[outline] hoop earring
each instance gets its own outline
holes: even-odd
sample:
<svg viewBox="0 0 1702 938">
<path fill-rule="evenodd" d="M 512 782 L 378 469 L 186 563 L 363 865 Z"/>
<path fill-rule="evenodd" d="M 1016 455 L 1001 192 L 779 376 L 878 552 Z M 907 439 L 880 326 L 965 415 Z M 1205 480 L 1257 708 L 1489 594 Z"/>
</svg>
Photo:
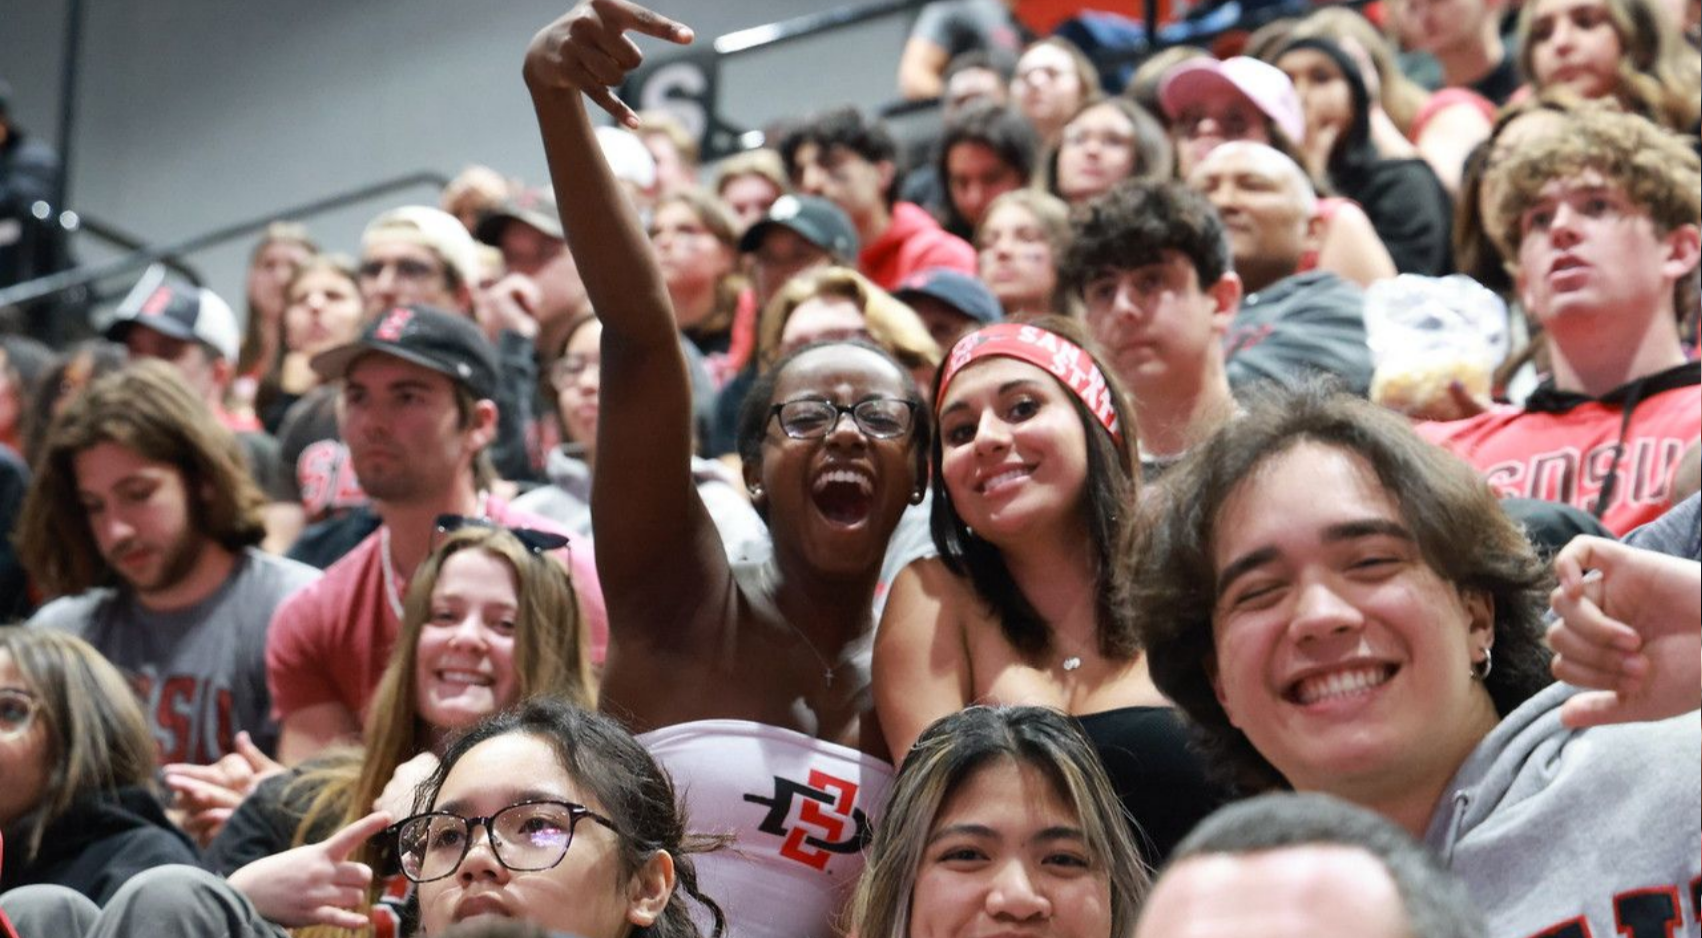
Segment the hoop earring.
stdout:
<svg viewBox="0 0 1702 938">
<path fill-rule="evenodd" d="M 1472 663 L 1470 670 L 1473 678 L 1480 682 L 1486 681 L 1491 672 L 1493 667 L 1491 646 L 1485 645 L 1484 650 L 1484 659 L 1479 663 Z"/>
</svg>

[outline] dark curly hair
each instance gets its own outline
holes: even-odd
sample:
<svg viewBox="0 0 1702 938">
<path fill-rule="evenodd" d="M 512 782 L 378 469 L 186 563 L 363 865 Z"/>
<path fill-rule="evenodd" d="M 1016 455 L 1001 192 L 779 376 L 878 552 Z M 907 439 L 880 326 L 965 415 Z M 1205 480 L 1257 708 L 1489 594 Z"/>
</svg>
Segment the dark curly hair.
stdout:
<svg viewBox="0 0 1702 938">
<path fill-rule="evenodd" d="M 801 175 L 797 160 L 798 151 L 807 144 L 815 144 L 823 157 L 836 147 L 848 150 L 870 163 L 886 161 L 896 163 L 898 150 L 894 140 L 883 124 L 866 119 L 858 109 L 848 105 L 823 111 L 788 126 L 781 135 L 778 149 L 789 178 L 796 186 Z M 896 196 L 899 174 L 894 172 L 892 184 L 884 194 L 886 202 L 890 207 Z"/>
<path fill-rule="evenodd" d="M 1200 192 L 1180 182 L 1130 179 L 1073 212 L 1075 235 L 1060 265 L 1060 276 L 1071 292 L 1080 295 L 1090 281 L 1109 270 L 1127 270 L 1161 262 L 1164 250 L 1174 250 L 1189 258 L 1202 288 L 1214 283 L 1233 268 L 1233 257 L 1221 218 L 1213 205 Z"/>
<path fill-rule="evenodd" d="M 1114 581 L 1120 528 L 1138 500 L 1137 449 L 1132 405 L 1112 371 L 1104 364 L 1082 326 L 1075 320 L 1055 315 L 1024 321 L 1024 325 L 1054 333 L 1083 348 L 1104 376 L 1124 440 L 1116 441 L 1073 392 L 1065 392 L 1085 432 L 1087 478 L 1083 508 L 1097 558 L 1095 610 L 1099 651 L 1110 658 L 1129 659 L 1141 648 L 1130 608 L 1115 601 L 1119 590 Z M 933 499 L 929 526 L 942 563 L 955 574 L 968 577 L 977 592 L 998 614 L 1002 634 L 1016 650 L 1032 658 L 1044 654 L 1051 646 L 1051 630 L 1013 580 L 999 548 L 972 534 L 951 500 L 941 469 L 944 451 L 940 433 L 934 433 L 931 447 Z M 933 396 L 938 403 L 943 368 L 936 377 Z"/>
<path fill-rule="evenodd" d="M 1155 684 L 1190 717 L 1198 741 L 1216 770 L 1245 793 L 1288 787 L 1281 775 L 1230 722 L 1215 693 L 1207 669 L 1214 652 L 1213 616 L 1217 585 L 1213 548 L 1219 511 L 1245 479 L 1275 457 L 1306 441 L 1336 447 L 1365 459 L 1396 504 L 1425 562 L 1453 587 L 1489 594 L 1494 604 L 1494 668 L 1484 683 L 1498 713 L 1503 717 L 1551 681 L 1549 655 L 1540 635 L 1550 576 L 1519 527 L 1506 515 L 1485 482 L 1464 461 L 1421 439 L 1401 416 L 1314 380 L 1290 391 L 1268 386 L 1248 397 L 1244 412 L 1195 449 L 1166 476 L 1159 496 L 1148 501 L 1137 522 L 1125 531 L 1121 598 L 1137 618 Z"/>
<path fill-rule="evenodd" d="M 936 152 L 935 167 L 944 195 L 941 223 L 947 229 L 967 236 L 972 233 L 973 224 L 962 215 L 951 196 L 948 158 L 953 148 L 965 144 L 977 144 L 986 148 L 1027 181 L 1033 176 L 1042 143 L 1030 124 L 1019 112 L 992 102 L 984 101 L 969 105 L 946 122 Z"/>
<path fill-rule="evenodd" d="M 718 904 L 700 892 L 692 856 L 722 848 L 727 838 L 690 833 L 672 780 L 641 744 L 613 718 L 552 697 L 536 697 L 474 726 L 450 745 L 437 769 L 415 792 L 414 811 L 430 811 L 450 771 L 473 748 L 486 740 L 509 734 L 526 734 L 542 740 L 553 749 L 562 768 L 610 818 L 618 835 L 622 880 L 636 873 L 657 851 L 665 850 L 673 857 L 677 886 L 662 914 L 650 925 L 633 931 L 634 938 L 699 938 L 685 901 L 688 896 L 704 908 L 713 921 L 712 938 L 725 934 L 726 918 Z"/>
</svg>

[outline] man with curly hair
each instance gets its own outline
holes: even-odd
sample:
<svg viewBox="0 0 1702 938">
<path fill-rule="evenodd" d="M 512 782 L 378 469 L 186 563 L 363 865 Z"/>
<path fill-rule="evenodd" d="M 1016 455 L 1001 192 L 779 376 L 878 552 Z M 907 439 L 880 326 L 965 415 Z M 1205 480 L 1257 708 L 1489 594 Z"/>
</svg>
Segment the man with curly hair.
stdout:
<svg viewBox="0 0 1702 938">
<path fill-rule="evenodd" d="M 1133 400 L 1144 475 L 1150 479 L 1179 458 L 1191 443 L 1205 437 L 1235 411 L 1223 342 L 1240 304 L 1242 285 L 1234 270 L 1223 223 L 1209 200 L 1181 183 L 1132 180 L 1121 184 L 1077 213 L 1075 237 L 1064 259 L 1063 278 L 1083 300 L 1087 325 Z"/>
<path fill-rule="evenodd" d="M 1680 343 L 1680 322 L 1695 303 L 1699 254 L 1702 250 L 1702 174 L 1697 155 L 1683 140 L 1638 117 L 1595 105 L 1566 116 L 1560 129 L 1521 149 L 1496 167 L 1492 183 L 1502 194 L 1490 222 L 1492 235 L 1516 267 L 1516 287 L 1524 310 L 1542 329 L 1553 372 L 1521 406 L 1499 405 L 1466 420 L 1427 425 L 1422 433 L 1473 464 L 1500 494 L 1566 503 L 1591 513 L 1619 536 L 1653 519 L 1670 507 L 1671 477 L 1684 451 L 1702 434 L 1702 376 Z"/>
</svg>

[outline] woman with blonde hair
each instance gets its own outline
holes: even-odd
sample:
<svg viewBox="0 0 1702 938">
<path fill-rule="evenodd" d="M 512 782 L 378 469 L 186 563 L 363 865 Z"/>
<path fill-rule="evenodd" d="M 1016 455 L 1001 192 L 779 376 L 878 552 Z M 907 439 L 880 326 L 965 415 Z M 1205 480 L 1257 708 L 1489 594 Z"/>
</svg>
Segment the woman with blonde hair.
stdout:
<svg viewBox="0 0 1702 938">
<path fill-rule="evenodd" d="M 1702 61 L 1680 35 L 1669 15 L 1652 0 L 1533 0 L 1522 7 L 1518 28 L 1518 64 L 1536 91 L 1563 84 L 1585 99 L 1609 98 L 1668 129 L 1689 135 L 1693 148 L 1702 112 Z"/>
<path fill-rule="evenodd" d="M 1002 305 L 1006 319 L 1052 314 L 1073 315 L 1078 305 L 1059 277 L 1058 267 L 1073 237 L 1067 204 L 1055 196 L 1037 189 L 1025 189 L 1003 194 L 991 203 L 973 238 L 978 257 L 978 274 Z"/>
<path fill-rule="evenodd" d="M 856 271 L 842 267 L 824 267 L 802 273 L 788 282 L 764 310 L 758 326 L 757 355 L 760 367 L 768 368 L 789 352 L 817 342 L 864 338 L 888 351 L 920 380 L 930 378 L 942 359 L 942 353 L 919 316 L 912 309 Z"/>
<path fill-rule="evenodd" d="M 884 823 L 876 831 L 852 906 L 852 932 L 864 938 L 904 938 L 942 933 L 949 927 L 993 929 L 1042 928 L 1034 933 L 1079 938 L 1127 938 L 1151 883 L 1109 782 L 1088 740 L 1068 716 L 1042 707 L 977 707 L 943 717 L 927 729 L 912 747 L 897 778 Z M 1021 865 L 1023 875 L 1006 875 L 1012 865 Z"/>
<path fill-rule="evenodd" d="M 551 696 L 586 708 L 594 705 L 594 685 L 582 622 L 567 573 L 548 552 L 562 545 L 560 535 L 490 526 L 480 519 L 439 518 L 440 542 L 410 584 L 396 649 L 379 683 L 366 723 L 363 747 L 330 754 L 294 772 L 264 783 L 242 803 L 208 849 L 207 866 L 230 874 L 355 825 L 376 809 L 400 818 L 410 807 L 413 787 L 436 768 L 438 756 L 454 733 L 532 697 Z M 357 913 L 370 906 L 373 922 L 400 918 L 407 891 L 383 877 L 382 856 L 371 845 L 359 845 L 348 855 L 378 873 Z M 334 924 L 323 920 L 282 921 L 286 925 Z M 263 914 L 273 907 L 254 897 Z"/>
</svg>

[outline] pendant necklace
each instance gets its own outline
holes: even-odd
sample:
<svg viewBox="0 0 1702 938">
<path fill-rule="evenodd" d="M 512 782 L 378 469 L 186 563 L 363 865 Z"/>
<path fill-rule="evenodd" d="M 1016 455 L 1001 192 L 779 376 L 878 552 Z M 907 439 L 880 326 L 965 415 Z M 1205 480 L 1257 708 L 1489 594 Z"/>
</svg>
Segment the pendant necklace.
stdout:
<svg viewBox="0 0 1702 938">
<path fill-rule="evenodd" d="M 826 687 L 831 688 L 833 684 L 834 673 L 838 666 L 829 666 L 827 660 L 819 651 L 817 647 L 799 627 L 787 618 L 785 622 L 806 645 L 822 667 Z"/>
</svg>

